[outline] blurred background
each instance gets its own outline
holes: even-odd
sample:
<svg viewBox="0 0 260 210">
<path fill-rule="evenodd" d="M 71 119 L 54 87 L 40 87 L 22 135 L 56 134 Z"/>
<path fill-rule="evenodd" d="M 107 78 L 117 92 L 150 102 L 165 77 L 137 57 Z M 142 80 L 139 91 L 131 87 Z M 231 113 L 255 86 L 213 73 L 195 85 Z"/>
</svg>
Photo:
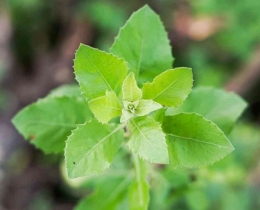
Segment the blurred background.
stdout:
<svg viewBox="0 0 260 210">
<path fill-rule="evenodd" d="M 72 209 L 76 204 L 90 189 L 84 186 L 69 183 L 62 172 L 62 156 L 46 155 L 32 146 L 19 135 L 11 124 L 10 120 L 18 110 L 44 96 L 52 89 L 63 84 L 75 82 L 72 69 L 74 54 L 80 43 L 84 43 L 107 51 L 112 44 L 119 30 L 132 13 L 145 4 L 149 4 L 160 16 L 168 32 L 172 47 L 172 53 L 175 58 L 174 67 L 183 66 L 192 67 L 195 77 L 195 86 L 213 86 L 235 92 L 244 98 L 249 104 L 248 108 L 231 134 L 230 139 L 236 150 L 223 160 L 209 167 L 191 170 L 181 169 L 173 171 L 166 168 L 162 173 L 163 184 L 158 185 L 151 194 L 151 209 L 190 209 L 194 210 L 213 209 L 241 210 L 246 209 L 260 209 L 260 48 L 260 2 L 256 0 L 234 0 L 230 1 L 222 0 L 149 0 L 134 0 L 130 1 L 108 0 L 8 0 L 0 2 L 0 161 L 0 210 L 11 210 L 15 209 L 24 210 L 47 210 L 51 209 L 62 210 Z M 163 194 L 167 188 L 167 197 L 159 196 Z"/>
</svg>

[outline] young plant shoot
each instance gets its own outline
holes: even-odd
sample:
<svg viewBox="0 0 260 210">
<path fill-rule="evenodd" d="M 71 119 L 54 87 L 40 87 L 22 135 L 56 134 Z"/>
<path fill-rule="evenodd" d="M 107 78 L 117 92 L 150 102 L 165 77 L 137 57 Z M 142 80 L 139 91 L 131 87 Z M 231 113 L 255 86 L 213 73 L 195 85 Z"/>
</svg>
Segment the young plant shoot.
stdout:
<svg viewBox="0 0 260 210">
<path fill-rule="evenodd" d="M 134 175 L 107 179 L 110 184 L 107 189 L 113 189 L 120 185 L 119 194 L 113 195 L 101 202 L 92 203 L 97 194 L 84 200 L 78 205 L 77 209 L 104 209 L 116 209 L 122 200 L 126 197 L 128 201 L 126 209 L 133 209 L 144 210 L 148 208 L 149 202 L 149 168 L 153 164 L 166 164 L 173 168 L 180 167 L 199 167 L 208 165 L 220 160 L 233 151 L 234 149 L 227 137 L 235 122 L 246 107 L 246 103 L 237 95 L 212 88 L 197 88 L 192 93 L 193 80 L 192 69 L 184 67 L 173 68 L 173 59 L 166 31 L 158 16 L 147 6 L 145 6 L 132 15 L 120 32 L 111 48 L 109 53 L 81 44 L 75 55 L 74 67 L 76 79 L 79 84 L 80 93 L 75 86 L 65 86 L 50 93 L 46 98 L 42 99 L 20 111 L 13 119 L 13 123 L 21 134 L 33 144 L 47 154 L 65 152 L 65 161 L 68 177 L 73 178 L 101 174 L 109 168 L 121 147 L 127 147 L 133 163 Z M 113 193 L 103 188 L 100 193 Z M 133 171 L 129 168 L 129 174 Z"/>
</svg>

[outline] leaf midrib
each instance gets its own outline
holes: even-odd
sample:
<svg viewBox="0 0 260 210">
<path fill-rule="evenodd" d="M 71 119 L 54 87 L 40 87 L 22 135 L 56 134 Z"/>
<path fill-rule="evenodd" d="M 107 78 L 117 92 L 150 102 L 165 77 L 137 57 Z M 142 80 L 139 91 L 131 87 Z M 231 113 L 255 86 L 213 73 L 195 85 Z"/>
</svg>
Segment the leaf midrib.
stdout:
<svg viewBox="0 0 260 210">
<path fill-rule="evenodd" d="M 104 76 L 100 70 L 93 62 L 90 58 L 88 54 L 88 52 L 86 49 L 85 51 L 88 59 L 96 69 L 102 78 L 105 82 L 109 89 L 113 92 L 114 92 L 114 91 Z"/>
<path fill-rule="evenodd" d="M 122 109 L 114 107 L 104 105 L 100 105 L 103 107 L 114 110 L 121 111 Z"/>
<path fill-rule="evenodd" d="M 186 72 L 181 75 L 181 76 L 171 83 L 162 91 L 153 98 L 151 99 L 153 100 L 157 98 L 167 90 L 173 85 L 181 78 L 189 72 L 187 70 Z"/>
<path fill-rule="evenodd" d="M 154 151 L 157 151 L 155 147 L 151 144 L 149 140 L 145 135 L 139 128 L 138 125 L 133 121 L 135 120 L 131 120 L 131 121 L 137 129 L 145 139 L 147 141 L 151 148 L 153 148 Z M 160 154 L 162 154 L 161 151 Z"/>
<path fill-rule="evenodd" d="M 75 128 L 76 124 L 75 122 L 75 124 L 63 123 L 50 122 L 46 121 L 39 121 L 33 120 L 35 121 L 26 121 L 31 124 L 33 123 L 46 125 L 53 126 L 57 126 L 66 127 Z"/>
<path fill-rule="evenodd" d="M 142 57 L 143 53 L 142 54 L 144 43 L 144 38 L 146 34 L 146 28 L 147 14 L 147 10 L 145 10 L 144 25 L 142 33 L 141 42 L 140 50 L 140 54 L 139 59 L 137 65 L 138 63 L 137 68 L 137 75 L 141 74 L 140 73 L 140 69 Z"/>
<path fill-rule="evenodd" d="M 93 152 L 96 147 L 97 147 L 111 136 L 126 125 L 123 124 L 121 125 L 116 128 L 110 133 L 102 139 L 95 144 L 82 158 L 81 157 L 79 161 L 72 170 L 70 174 L 74 174 L 72 173 L 76 170 L 74 169 L 77 169 L 82 161 L 92 152 Z"/>
<path fill-rule="evenodd" d="M 189 140 L 191 140 L 197 143 L 201 143 L 206 144 L 213 146 L 215 146 L 219 148 L 219 147 L 221 148 L 228 149 L 232 149 L 232 147 L 228 147 L 221 145 L 216 144 L 214 143 L 202 141 L 194 138 L 186 137 L 173 134 L 168 134 L 166 135 L 172 136 L 178 138 Z"/>
</svg>

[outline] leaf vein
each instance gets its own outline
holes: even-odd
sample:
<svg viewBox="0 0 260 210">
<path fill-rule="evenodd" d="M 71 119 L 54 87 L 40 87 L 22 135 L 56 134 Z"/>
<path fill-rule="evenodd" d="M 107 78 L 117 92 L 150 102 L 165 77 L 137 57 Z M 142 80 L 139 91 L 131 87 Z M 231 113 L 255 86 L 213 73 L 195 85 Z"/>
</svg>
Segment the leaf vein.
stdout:
<svg viewBox="0 0 260 210">
<path fill-rule="evenodd" d="M 110 133 L 102 139 L 95 144 L 83 157 L 81 157 L 79 161 L 72 170 L 71 173 L 72 174 L 75 170 L 75 169 L 79 167 L 81 162 L 97 147 L 111 136 L 126 125 L 123 125 L 125 124 L 121 125 L 116 128 Z"/>
<path fill-rule="evenodd" d="M 167 90 L 171 87 L 169 86 L 172 86 L 174 84 L 181 78 L 189 72 L 187 70 L 185 73 L 181 75 L 181 76 L 171 83 L 163 90 L 153 98 L 152 97 L 153 100 L 160 96 L 162 94 Z"/>
<path fill-rule="evenodd" d="M 187 139 L 185 140 L 190 140 L 194 141 L 198 143 L 202 143 L 210 145 L 219 147 L 227 149 L 230 149 L 230 147 L 225 147 L 227 146 L 220 145 L 213 143 L 199 140 L 192 138 L 180 136 L 172 134 L 166 134 L 177 138 Z"/>
</svg>

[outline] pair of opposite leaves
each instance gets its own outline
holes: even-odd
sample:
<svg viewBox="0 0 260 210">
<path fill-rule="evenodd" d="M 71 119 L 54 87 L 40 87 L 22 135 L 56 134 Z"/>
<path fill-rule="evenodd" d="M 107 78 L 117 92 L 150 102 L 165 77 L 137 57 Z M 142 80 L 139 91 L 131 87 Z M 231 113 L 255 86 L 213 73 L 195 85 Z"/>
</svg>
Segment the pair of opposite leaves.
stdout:
<svg viewBox="0 0 260 210">
<path fill-rule="evenodd" d="M 159 98 L 166 97 L 165 94 L 168 90 L 166 89 L 156 91 L 156 88 L 153 92 L 153 96 L 149 93 L 154 87 L 158 85 L 155 80 L 151 88 L 151 84 L 145 84 L 143 88 L 143 92 L 137 85 L 133 71 L 129 73 L 129 74 L 123 82 L 122 89 L 123 100 L 122 103 L 115 93 L 111 91 L 107 91 L 105 96 L 102 96 L 89 101 L 89 107 L 90 109 L 98 120 L 103 123 L 108 123 L 112 118 L 116 117 L 121 116 L 120 121 L 122 123 L 127 121 L 133 117 L 138 116 L 144 116 L 150 113 L 163 107 L 160 103 L 156 102 L 157 101 L 161 102 L 163 105 L 165 101 Z M 158 77 L 163 77 L 178 73 L 178 70 L 169 70 Z M 167 84 L 169 89 L 172 86 Z M 140 99 L 143 97 L 145 99 Z"/>
</svg>

